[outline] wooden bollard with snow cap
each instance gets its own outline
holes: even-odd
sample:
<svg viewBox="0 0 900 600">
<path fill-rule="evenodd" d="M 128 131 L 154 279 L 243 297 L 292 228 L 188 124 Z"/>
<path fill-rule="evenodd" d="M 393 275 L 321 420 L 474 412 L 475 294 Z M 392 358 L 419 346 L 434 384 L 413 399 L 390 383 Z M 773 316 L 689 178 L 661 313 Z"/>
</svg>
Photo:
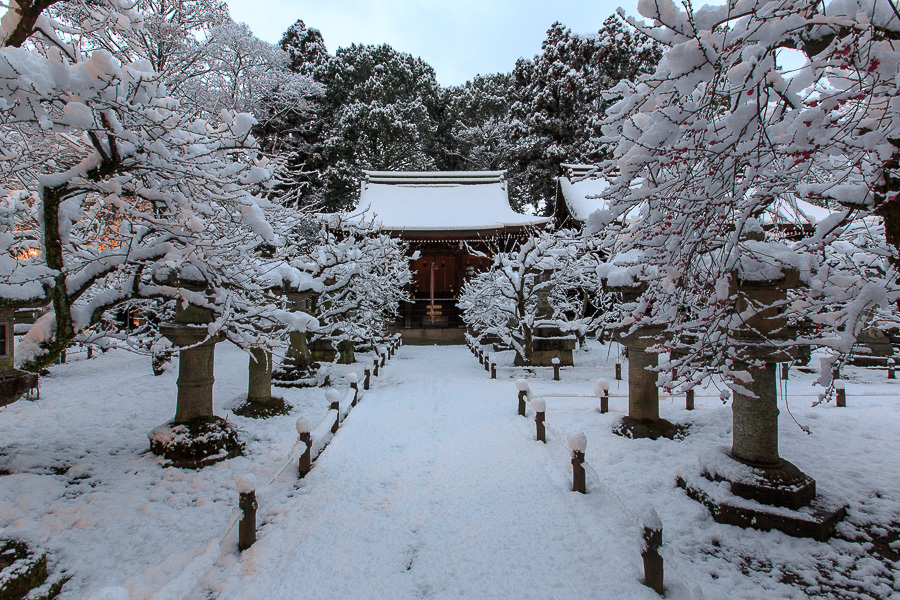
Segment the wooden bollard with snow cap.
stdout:
<svg viewBox="0 0 900 600">
<path fill-rule="evenodd" d="M 378 353 L 380 357 L 380 366 L 384 367 L 386 365 L 387 355 L 387 350 L 385 347 L 381 346 L 379 347 L 378 348 Z"/>
<path fill-rule="evenodd" d="M 530 394 L 530 388 L 528 384 L 525 380 L 519 379 L 516 383 L 518 390 L 518 415 L 525 417 L 526 415 L 526 400 Z"/>
<path fill-rule="evenodd" d="M 379 375 L 379 360 L 376 356 L 376 358 L 374 358 L 372 374 L 376 377 L 380 376 Z"/>
<path fill-rule="evenodd" d="M 687 390 L 686 394 L 685 405 L 686 410 L 694 410 L 695 406 L 695 392 L 693 388 Z"/>
<path fill-rule="evenodd" d="M 479 361 L 479 365 L 484 363 L 484 358 L 483 351 L 479 348 L 477 351 L 477 357 Z"/>
<path fill-rule="evenodd" d="M 532 401 L 532 405 L 535 411 L 536 435 L 536 440 L 546 443 L 546 434 L 544 420 L 545 422 L 546 402 L 542 399 L 536 399 Z"/>
<path fill-rule="evenodd" d="M 782 363 L 781 368 L 781 379 L 786 381 L 789 380 L 789 376 L 790 364 L 788 363 Z"/>
<path fill-rule="evenodd" d="M 618 382 L 622 380 L 622 367 L 621 360 L 617 359 L 615 367 L 615 378 Z"/>
<path fill-rule="evenodd" d="M 497 379 L 497 366 L 495 362 L 492 362 L 490 366 L 491 371 L 491 379 Z"/>
<path fill-rule="evenodd" d="M 330 406 L 330 410 L 336 410 L 335 423 L 332 425 L 331 432 L 336 435 L 340 425 L 340 393 L 333 389 L 328 389 L 325 394 Z"/>
<path fill-rule="evenodd" d="M 256 540 L 256 516 L 258 506 L 255 491 L 255 477 L 251 474 L 236 477 L 237 486 L 239 494 L 239 508 L 242 514 L 239 524 L 239 535 L 238 548 L 242 551 L 251 547 Z"/>
<path fill-rule="evenodd" d="M 649 509 L 643 518 L 643 529 L 642 533 L 643 539 L 642 555 L 644 570 L 644 579 L 643 583 L 662 596 L 664 592 L 664 572 L 663 557 L 658 553 L 662 545 L 662 523 L 653 507 Z"/>
<path fill-rule="evenodd" d="M 887 379 L 895 379 L 895 361 L 892 357 L 887 362 Z"/>
<path fill-rule="evenodd" d="M 311 470 L 311 458 L 312 448 L 310 427 L 307 419 L 300 417 L 296 423 L 296 427 L 301 443 L 305 444 L 305 449 L 299 460 L 299 477 L 303 479 Z"/>
<path fill-rule="evenodd" d="M 489 372 L 490 368 L 490 356 L 489 354 L 485 354 L 484 367 L 485 372 Z"/>
<path fill-rule="evenodd" d="M 358 375 L 354 372 L 350 372 L 345 377 L 348 382 L 351 389 L 353 389 L 354 396 L 351 402 L 351 406 L 356 406 L 358 402 L 359 398 L 358 393 Z"/>
<path fill-rule="evenodd" d="M 560 381 L 560 360 L 557 356 L 551 359 L 551 363 L 553 368 L 553 381 Z"/>
<path fill-rule="evenodd" d="M 364 371 L 364 376 L 363 389 L 365 390 L 369 390 L 370 388 L 371 371 L 369 368 L 365 368 Z"/>
<path fill-rule="evenodd" d="M 609 413 L 609 389 L 610 385 L 608 380 L 601 378 L 595 383 L 595 395 L 599 398 L 600 404 L 600 410 L 601 414 Z"/>
<path fill-rule="evenodd" d="M 844 381 L 839 379 L 834 381 L 834 385 L 836 392 L 836 407 L 846 407 L 846 391 Z"/>
<path fill-rule="evenodd" d="M 584 494 L 586 491 L 585 470 L 583 465 L 585 458 L 585 453 L 587 441 L 584 432 L 576 432 L 568 436 L 568 444 L 572 451 L 573 481 L 573 486 L 572 491 Z"/>
</svg>

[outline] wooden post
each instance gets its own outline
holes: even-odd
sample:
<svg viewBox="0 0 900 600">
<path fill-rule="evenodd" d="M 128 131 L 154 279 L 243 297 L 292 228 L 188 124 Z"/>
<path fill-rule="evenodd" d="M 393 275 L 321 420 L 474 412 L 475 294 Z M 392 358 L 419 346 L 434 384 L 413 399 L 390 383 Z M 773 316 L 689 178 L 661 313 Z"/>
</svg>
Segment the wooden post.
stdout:
<svg viewBox="0 0 900 600">
<path fill-rule="evenodd" d="M 491 363 L 491 379 L 496 379 L 497 377 L 497 367 L 496 363 Z"/>
<path fill-rule="evenodd" d="M 336 414 L 334 424 L 332 425 L 331 432 L 335 435 L 339 429 L 341 416 L 340 401 L 340 393 L 333 389 L 326 390 L 326 397 L 330 404 L 330 410 L 335 410 Z"/>
<path fill-rule="evenodd" d="M 484 362 L 483 351 L 479 348 L 477 353 L 478 361 L 479 359 L 479 364 L 483 364 Z"/>
<path fill-rule="evenodd" d="M 560 360 L 558 357 L 554 357 L 551 361 L 553 369 L 553 381 L 560 381 Z"/>
<path fill-rule="evenodd" d="M 568 436 L 568 442 L 572 452 L 573 480 L 573 486 L 572 491 L 584 494 L 586 491 L 585 470 L 583 465 L 585 458 L 586 442 L 586 437 L 583 432 L 577 432 Z"/>
<path fill-rule="evenodd" d="M 351 406 L 355 407 L 358 402 L 358 381 L 354 380 L 350 382 L 350 386 L 354 393 L 352 401 Z"/>
<path fill-rule="evenodd" d="M 844 382 L 840 380 L 834 382 L 836 393 L 836 407 L 846 407 L 846 392 Z"/>
<path fill-rule="evenodd" d="M 58 364 L 65 364 L 67 359 L 66 353 L 65 349 L 60 352 L 58 360 Z"/>
<path fill-rule="evenodd" d="M 602 415 L 609 411 L 609 382 L 605 379 L 599 379 L 595 385 L 595 395 L 599 396 L 600 404 L 600 411 Z"/>
<path fill-rule="evenodd" d="M 693 388 L 687 391 L 686 394 L 685 406 L 686 410 L 694 410 L 695 404 L 695 393 Z"/>
<path fill-rule="evenodd" d="M 240 551 L 250 548 L 256 540 L 256 515 L 258 506 L 256 498 L 255 490 L 248 490 L 244 491 L 240 491 L 239 502 L 239 507 L 242 513 L 242 516 L 239 523 L 239 541 L 238 546 Z"/>
<path fill-rule="evenodd" d="M 363 389 L 365 390 L 369 390 L 370 388 L 371 371 L 369 368 L 365 368 L 364 373 L 364 378 Z"/>
<path fill-rule="evenodd" d="M 644 547 L 641 553 L 644 567 L 644 584 L 662 596 L 664 592 L 664 568 L 663 559 L 659 552 L 662 542 L 662 526 L 656 513 L 651 509 L 652 515 L 656 519 L 646 519 L 643 528 L 643 535 Z"/>
<path fill-rule="evenodd" d="M 887 379 L 895 379 L 895 360 L 891 357 L 887 362 Z"/>
<path fill-rule="evenodd" d="M 490 370 L 490 357 L 489 355 L 485 355 L 484 365 L 484 369 L 486 372 Z"/>
<path fill-rule="evenodd" d="M 536 440 L 546 443 L 545 418 L 546 405 L 544 399 L 536 399 L 531 402 L 535 411 L 536 435 Z"/>
<path fill-rule="evenodd" d="M 789 372 L 790 364 L 788 363 L 782 363 L 781 368 L 781 379 L 785 381 L 789 380 Z"/>
<path fill-rule="evenodd" d="M 380 366 L 384 367 L 386 364 L 387 356 L 387 352 L 385 351 L 380 353 L 381 360 L 380 361 Z M 385 350 L 382 347 L 381 350 Z"/>
<path fill-rule="evenodd" d="M 622 369 L 621 360 L 617 359 L 617 361 L 615 367 L 615 378 L 618 382 L 622 380 Z"/>
<path fill-rule="evenodd" d="M 307 420 L 301 417 L 296 421 L 296 428 L 300 438 L 301 443 L 305 444 L 306 448 L 301 456 L 299 460 L 299 477 L 303 479 L 311 470 L 311 457 L 312 445 L 310 428 Z"/>
<path fill-rule="evenodd" d="M 375 377 L 379 376 L 379 359 L 376 357 L 374 360 L 373 366 L 373 370 L 372 372 Z"/>
<path fill-rule="evenodd" d="M 86 351 L 87 355 L 87 359 L 92 359 L 93 355 L 93 346 L 89 345 L 88 344 Z"/>
<path fill-rule="evenodd" d="M 840 379 L 840 365 L 836 365 L 832 367 L 832 380 L 836 380 Z"/>
<path fill-rule="evenodd" d="M 526 415 L 526 400 L 530 391 L 527 381 L 519 379 L 516 384 L 519 391 L 518 396 L 518 415 L 525 417 Z"/>
</svg>

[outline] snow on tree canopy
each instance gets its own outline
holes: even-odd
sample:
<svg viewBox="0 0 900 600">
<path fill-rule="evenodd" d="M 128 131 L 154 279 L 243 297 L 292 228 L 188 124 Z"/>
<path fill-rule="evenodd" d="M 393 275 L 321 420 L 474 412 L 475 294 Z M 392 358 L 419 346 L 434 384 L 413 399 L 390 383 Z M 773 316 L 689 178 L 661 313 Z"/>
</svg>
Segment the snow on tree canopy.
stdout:
<svg viewBox="0 0 900 600">
<path fill-rule="evenodd" d="M 366 171 L 364 175 L 360 200 L 355 212 L 380 223 L 383 229 L 394 231 L 474 230 L 481 231 L 501 230 L 507 227 L 539 226 L 547 223 L 550 219 L 519 214 L 510 208 L 504 171 L 469 172 L 460 171 L 436 172 L 380 172 Z"/>
</svg>

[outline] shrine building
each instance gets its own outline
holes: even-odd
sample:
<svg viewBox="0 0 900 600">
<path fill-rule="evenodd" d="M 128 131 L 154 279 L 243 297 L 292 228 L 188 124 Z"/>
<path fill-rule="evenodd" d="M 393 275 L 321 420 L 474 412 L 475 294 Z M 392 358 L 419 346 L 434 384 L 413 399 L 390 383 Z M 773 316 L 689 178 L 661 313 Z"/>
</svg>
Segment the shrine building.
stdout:
<svg viewBox="0 0 900 600">
<path fill-rule="evenodd" d="M 401 305 L 399 320 L 392 327 L 402 333 L 407 343 L 464 343 L 465 326 L 457 304 L 460 289 L 467 279 L 490 267 L 490 259 L 472 255 L 470 250 L 490 255 L 491 248 L 506 248 L 520 241 L 530 227 L 546 225 L 552 219 L 516 213 L 510 206 L 504 171 L 473 172 L 384 172 L 366 171 L 361 186 L 360 200 L 354 214 L 377 222 L 384 231 L 409 243 L 410 253 L 420 253 L 410 266 L 415 274 L 409 290 L 414 301 Z"/>
</svg>

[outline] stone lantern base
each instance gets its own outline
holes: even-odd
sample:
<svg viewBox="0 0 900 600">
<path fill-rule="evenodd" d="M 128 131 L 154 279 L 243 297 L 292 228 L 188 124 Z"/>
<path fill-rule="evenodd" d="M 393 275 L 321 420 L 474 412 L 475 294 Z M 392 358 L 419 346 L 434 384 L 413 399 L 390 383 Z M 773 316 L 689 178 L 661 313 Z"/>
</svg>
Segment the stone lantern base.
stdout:
<svg viewBox="0 0 900 600">
<path fill-rule="evenodd" d="M 18 400 L 30 390 L 36 387 L 38 382 L 38 375 L 14 369 L 0 372 L 0 407 L 10 404 Z"/>
<path fill-rule="evenodd" d="M 152 452 L 169 460 L 172 467 L 198 469 L 223 460 L 242 455 L 243 445 L 238 438 L 237 431 L 232 424 L 217 416 L 196 418 L 182 423 L 169 422 L 154 429 L 149 433 L 150 447 Z"/>
<path fill-rule="evenodd" d="M 654 419 L 637 419 L 629 416 L 625 416 L 617 427 L 612 430 L 614 434 L 631 439 L 646 439 L 655 440 L 661 438 L 666 438 L 672 440 L 679 439 L 683 439 L 687 433 L 689 425 L 676 424 L 662 418 Z"/>
<path fill-rule="evenodd" d="M 518 366 L 543 366 L 548 367 L 553 365 L 553 359 L 558 358 L 560 366 L 574 366 L 573 352 L 576 346 L 576 339 L 574 335 L 566 334 L 556 327 L 544 326 L 539 326 L 535 328 L 532 340 L 532 353 L 531 358 L 527 365 L 520 356 L 516 355 L 514 364 Z"/>
<path fill-rule="evenodd" d="M 825 542 L 832 534 L 836 525 L 846 514 L 846 507 L 835 500 L 816 494 L 815 481 L 789 462 L 783 460 L 780 465 L 755 467 L 733 459 L 728 452 L 723 449 L 716 454 L 706 457 L 701 461 L 705 466 L 692 470 L 686 470 L 677 476 L 677 483 L 693 499 L 705 505 L 717 522 L 767 531 L 774 529 L 795 537 L 806 537 Z"/>
<path fill-rule="evenodd" d="M 232 411 L 236 415 L 251 418 L 267 418 L 289 414 L 293 407 L 282 398 L 272 396 L 264 401 L 256 400 L 249 400 L 243 403 Z"/>
</svg>

